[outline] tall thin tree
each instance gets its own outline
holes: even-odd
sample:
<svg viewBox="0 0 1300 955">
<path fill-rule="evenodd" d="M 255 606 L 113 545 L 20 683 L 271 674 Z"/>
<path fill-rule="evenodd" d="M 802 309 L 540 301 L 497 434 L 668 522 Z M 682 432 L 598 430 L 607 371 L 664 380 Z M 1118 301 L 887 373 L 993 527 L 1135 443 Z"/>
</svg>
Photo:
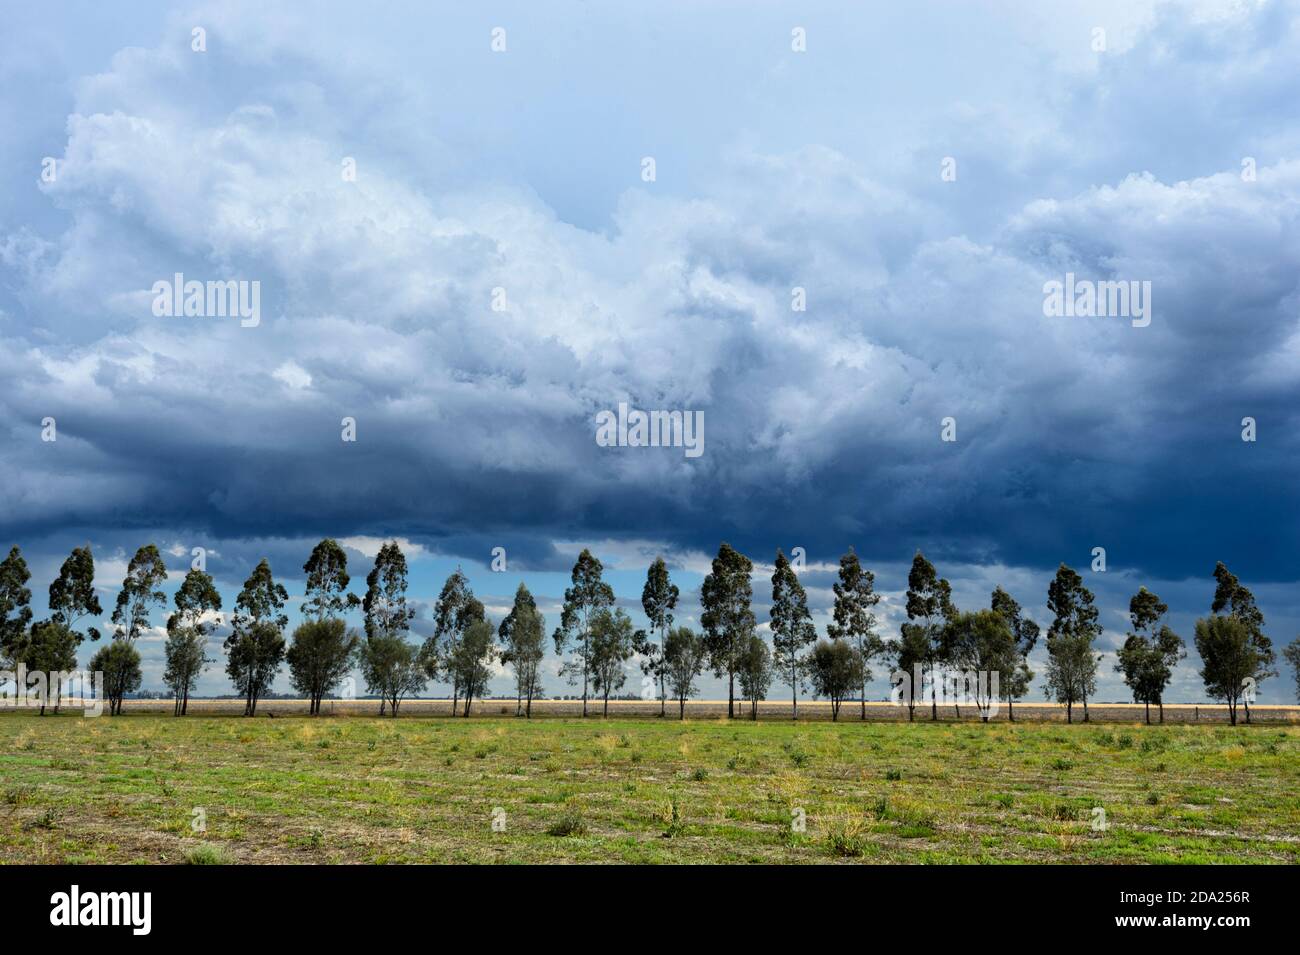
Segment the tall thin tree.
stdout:
<svg viewBox="0 0 1300 955">
<path fill-rule="evenodd" d="M 834 639 L 845 639 L 857 651 L 861 662 L 860 673 L 860 719 L 865 720 L 866 687 L 872 676 L 870 665 L 871 660 L 884 651 L 884 645 L 876 631 L 876 619 L 871 609 L 880 602 L 880 597 L 874 590 L 874 573 L 862 568 L 856 553 L 851 549 L 841 557 L 838 579 L 833 585 L 834 599 L 833 616 L 834 622 L 828 629 L 828 634 Z"/>
<path fill-rule="evenodd" d="M 583 717 L 587 717 L 591 653 L 592 624 L 597 614 L 612 607 L 615 601 L 614 591 L 603 579 L 603 564 L 585 547 L 577 559 L 571 574 L 571 586 L 566 589 L 560 624 L 554 632 L 553 638 L 557 654 L 563 654 L 571 641 L 578 645 L 578 658 L 564 662 L 560 672 L 574 685 L 580 677 L 582 686 Z"/>
<path fill-rule="evenodd" d="M 664 642 L 674 619 L 673 614 L 679 595 L 679 588 L 672 584 L 665 561 L 659 555 L 647 570 L 647 579 L 642 591 L 642 607 L 650 623 L 650 628 L 658 634 L 659 641 L 654 670 L 658 680 L 661 704 L 661 717 L 666 716 L 666 682 Z"/>
<path fill-rule="evenodd" d="M 751 576 L 753 564 L 749 559 L 724 542 L 712 563 L 712 572 L 705 577 L 701 590 L 702 625 L 711 663 L 716 677 L 726 677 L 728 682 L 728 718 L 734 718 L 735 684 L 741 654 L 748 649 L 750 638 L 756 628 L 756 620 L 751 608 L 752 590 Z"/>
<path fill-rule="evenodd" d="M 773 665 L 792 689 L 792 720 L 797 719 L 798 692 L 805 682 L 807 663 L 807 650 L 816 640 L 816 630 L 807 603 L 806 593 L 795 571 L 781 549 L 777 549 L 772 579 L 772 603 L 770 613 L 770 625 L 773 636 Z"/>
</svg>

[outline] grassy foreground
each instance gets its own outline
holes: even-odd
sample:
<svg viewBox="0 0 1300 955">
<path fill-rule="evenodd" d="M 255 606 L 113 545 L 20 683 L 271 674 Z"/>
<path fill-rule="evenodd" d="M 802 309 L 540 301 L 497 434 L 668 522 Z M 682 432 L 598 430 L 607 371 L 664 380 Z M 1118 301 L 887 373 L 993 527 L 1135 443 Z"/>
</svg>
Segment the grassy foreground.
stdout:
<svg viewBox="0 0 1300 955">
<path fill-rule="evenodd" d="M 834 862 L 1300 862 L 1300 728 L 1131 725 L 816 723 L 570 719 L 465 721 L 448 719 L 167 717 L 147 714 L 95 719 L 0 714 L 0 862 Z"/>
</svg>

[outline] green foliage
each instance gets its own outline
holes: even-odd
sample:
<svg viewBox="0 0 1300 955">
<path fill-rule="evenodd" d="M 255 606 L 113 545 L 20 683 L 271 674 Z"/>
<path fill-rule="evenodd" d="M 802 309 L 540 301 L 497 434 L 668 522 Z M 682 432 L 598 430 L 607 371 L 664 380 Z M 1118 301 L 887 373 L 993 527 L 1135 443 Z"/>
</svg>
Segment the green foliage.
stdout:
<svg viewBox="0 0 1300 955">
<path fill-rule="evenodd" d="M 752 562 L 724 541 L 712 563 L 712 570 L 704 579 L 701 590 L 701 623 L 704 629 L 704 640 L 715 676 L 728 679 L 728 717 L 734 716 L 735 679 L 741 653 L 749 647 L 749 639 L 757 624 L 751 608 L 752 588 L 751 582 Z"/>
<path fill-rule="evenodd" d="M 602 696 L 604 704 L 604 714 L 608 715 L 608 699 L 611 692 L 616 692 L 624 685 L 626 678 L 625 665 L 634 652 L 634 628 L 631 620 L 621 608 L 612 613 L 607 609 L 602 609 L 593 615 L 590 628 L 590 666 L 593 690 Z"/>
<path fill-rule="evenodd" d="M 704 668 L 707 652 L 703 642 L 689 627 L 678 627 L 670 630 L 665 638 L 664 649 L 665 671 L 668 688 L 679 703 L 679 715 L 683 719 L 685 702 L 696 694 L 697 690 L 694 682 Z"/>
<path fill-rule="evenodd" d="M 756 634 L 752 634 L 737 663 L 737 673 L 741 688 L 742 696 L 750 701 L 750 710 L 751 720 L 757 720 L 758 702 L 765 699 L 773 677 L 772 655 L 765 642 Z"/>
<path fill-rule="evenodd" d="M 140 548 L 131 560 L 111 618 L 116 628 L 116 637 L 135 640 L 150 626 L 150 607 L 165 605 L 166 594 L 158 588 L 167 577 L 165 565 L 156 546 L 151 544 Z"/>
<path fill-rule="evenodd" d="M 26 585 L 30 578 L 30 573 L 19 548 L 14 545 L 4 561 L 0 563 L 0 651 L 10 666 L 15 666 L 22 660 L 28 637 L 27 629 L 32 619 L 32 612 L 30 608 L 31 592 Z"/>
<path fill-rule="evenodd" d="M 279 670 L 285 654 L 283 630 L 289 620 L 282 609 L 289 596 L 283 586 L 275 582 L 267 560 L 263 558 L 246 581 L 236 601 L 231 633 L 224 643 L 227 654 L 226 672 L 245 701 L 245 715 L 254 715 L 259 698 L 271 684 Z"/>
<path fill-rule="evenodd" d="M 813 649 L 810 660 L 810 675 L 815 694 L 830 698 L 832 706 L 832 719 L 837 720 L 840 707 L 844 698 L 862 684 L 861 676 L 864 665 L 860 653 L 846 641 L 821 639 L 817 642 Z"/>
<path fill-rule="evenodd" d="M 915 555 L 909 572 L 906 610 L 909 622 L 901 638 L 908 644 L 908 658 L 919 656 L 918 662 L 928 669 L 933 687 L 936 668 L 946 662 L 942 656 L 941 638 L 944 624 L 955 615 L 956 609 L 951 600 L 951 586 L 947 580 L 939 577 L 933 564 L 918 550 Z M 937 686 L 932 692 L 932 718 L 937 718 Z M 920 693 L 921 687 L 913 687 L 913 697 Z M 899 666 L 900 670 L 912 673 L 912 668 Z M 925 652 L 921 653 L 922 642 L 925 646 Z"/>
<path fill-rule="evenodd" d="M 432 680 L 444 675 L 453 685 L 453 713 L 462 688 L 457 667 L 461 645 L 470 626 L 484 619 L 485 611 L 482 603 L 475 598 L 462 570 L 458 567 L 445 581 L 434 609 L 435 630 L 425 642 L 421 652 L 427 676 Z M 401 588 L 405 589 L 404 569 Z"/>
<path fill-rule="evenodd" d="M 1084 702 L 1095 693 L 1097 670 L 1100 654 L 1094 653 L 1093 644 L 1102 632 L 1093 596 L 1075 571 L 1062 563 L 1049 587 L 1048 607 L 1055 615 L 1046 637 L 1049 659 L 1044 693 L 1067 705 L 1067 718 L 1072 721 L 1072 708 L 1075 703 Z"/>
<path fill-rule="evenodd" d="M 303 569 L 306 574 L 305 598 L 302 609 L 304 615 L 319 618 L 333 617 L 355 607 L 361 602 L 356 595 L 346 591 L 351 580 L 347 571 L 347 557 L 342 547 L 334 539 L 324 539 L 315 546 Z"/>
<path fill-rule="evenodd" d="M 1015 636 L 1005 617 L 995 609 L 958 613 L 945 625 L 941 638 L 942 654 L 946 664 L 963 673 L 989 674 L 986 680 L 977 676 L 973 689 L 976 696 L 976 705 L 985 721 L 989 718 L 994 693 L 1001 693 L 1001 683 L 1005 674 L 1013 674 L 1020 665 L 1021 660 Z M 992 684 L 992 674 L 998 674 L 998 686 L 995 690 Z"/>
<path fill-rule="evenodd" d="M 603 564 L 585 547 L 574 564 L 571 576 L 571 586 L 566 589 L 560 623 L 553 635 L 556 652 L 562 655 L 571 643 L 577 643 L 579 650 L 578 658 L 564 662 L 560 672 L 575 686 L 581 678 L 584 717 L 586 715 L 591 659 L 591 628 L 594 616 L 614 605 L 615 597 L 612 587 L 603 581 Z"/>
<path fill-rule="evenodd" d="M 310 699 L 310 713 L 319 713 L 322 698 L 332 691 L 347 674 L 352 665 L 360 645 L 359 635 L 348 627 L 343 619 L 335 617 L 308 620 L 295 629 L 286 655 L 292 686 Z"/>
<path fill-rule="evenodd" d="M 580 836 L 586 835 L 588 831 L 588 825 L 579 813 L 575 811 L 568 811 L 558 820 L 546 829 L 548 835 L 557 837 Z"/>
<path fill-rule="evenodd" d="M 1283 650 L 1283 655 L 1288 662 L 1292 669 L 1296 687 L 1296 697 L 1300 701 L 1300 638 L 1297 638 Z"/>
<path fill-rule="evenodd" d="M 501 663 L 511 665 L 515 673 L 517 694 L 524 703 L 524 714 L 531 717 L 531 701 L 541 696 L 540 665 L 545 653 L 545 621 L 526 585 L 521 583 L 518 587 L 511 610 L 501 622 L 498 632 L 502 647 Z"/>
<path fill-rule="evenodd" d="M 480 617 L 469 623 L 448 662 L 449 671 L 455 683 L 463 693 L 465 700 L 464 715 L 468 717 L 473 699 L 482 694 L 491 675 L 490 667 L 497 657 L 498 650 L 493 641 L 494 629 L 490 620 Z"/>
<path fill-rule="evenodd" d="M 665 668 L 664 645 L 667 634 L 674 621 L 673 611 L 679 597 L 679 589 L 671 581 L 666 563 L 660 555 L 648 568 L 647 579 L 642 591 L 642 608 L 649 621 L 651 631 L 658 634 L 658 645 L 643 640 L 636 650 L 643 658 L 642 671 L 654 677 L 660 688 L 661 716 L 666 706 L 666 686 L 667 676 Z"/>
<path fill-rule="evenodd" d="M 379 695 L 382 701 L 381 716 L 387 706 L 391 716 L 395 717 L 402 699 L 423 689 L 428 680 L 416 647 L 399 635 L 377 632 L 360 643 L 359 659 L 361 671 L 369 692 Z"/>
<path fill-rule="evenodd" d="M 1236 724 L 1238 707 L 1249 684 L 1266 665 L 1266 658 L 1258 643 L 1258 636 L 1246 622 L 1236 616 L 1215 615 L 1197 620 L 1195 627 L 1195 645 L 1202 662 L 1201 676 L 1207 691 L 1214 698 L 1221 699 L 1227 704 L 1231 723 Z"/>
<path fill-rule="evenodd" d="M 396 542 L 392 541 L 382 545 L 376 557 L 374 566 L 367 577 L 367 590 L 363 603 L 366 637 L 382 636 L 387 637 L 400 636 L 406 633 L 414 616 L 414 610 L 408 606 L 405 594 L 408 586 L 406 560 Z"/>
<path fill-rule="evenodd" d="M 121 703 L 126 694 L 138 690 L 142 682 L 141 661 L 140 655 L 128 638 L 118 638 L 110 641 L 93 655 L 88 665 L 90 671 L 103 673 L 101 685 L 104 698 L 110 703 L 110 715 L 121 713 Z"/>
<path fill-rule="evenodd" d="M 1003 675 L 1000 690 L 1009 703 L 1024 696 L 1034 675 L 1028 664 L 1028 656 L 1035 646 L 1040 634 L 1040 628 L 1036 622 L 1024 616 L 1020 604 L 1008 593 L 999 586 L 992 591 L 990 608 L 1000 614 L 1010 627 L 1016 642 L 1017 662 L 1011 670 Z"/>
<path fill-rule="evenodd" d="M 98 617 L 103 613 L 94 585 L 94 561 L 91 549 L 88 545 L 81 548 L 75 548 L 61 566 L 58 578 L 50 584 L 48 604 L 53 620 L 65 626 L 72 635 L 75 643 L 79 645 L 85 636 L 75 630 L 77 622 L 85 616 Z M 88 631 L 91 641 L 98 641 L 101 632 L 92 627 Z"/>
<path fill-rule="evenodd" d="M 773 635 L 773 664 L 792 691 L 792 712 L 797 714 L 798 691 L 804 686 L 807 666 L 806 650 L 816 639 L 816 632 L 807 603 L 806 593 L 797 575 L 782 551 L 778 548 L 772 580 L 771 630 Z"/>
<path fill-rule="evenodd" d="M 197 569 L 190 569 L 174 597 L 175 611 L 167 621 L 168 638 L 164 648 L 166 662 L 163 680 L 173 692 L 176 702 L 175 709 L 176 715 L 183 715 L 187 712 L 188 696 L 196 687 L 198 679 L 206 665 L 212 661 L 206 656 L 207 637 L 215 625 L 214 614 L 222 608 L 222 600 L 210 575 Z"/>
<path fill-rule="evenodd" d="M 1155 595 L 1142 586 L 1130 601 L 1130 616 L 1133 627 L 1118 653 L 1118 662 L 1115 669 L 1122 674 L 1136 701 L 1148 705 L 1147 722 L 1150 723 L 1149 706 L 1154 703 L 1162 706 L 1163 693 L 1171 680 L 1174 666 L 1185 656 L 1184 641 L 1169 627 L 1160 623 L 1169 608 Z"/>
</svg>

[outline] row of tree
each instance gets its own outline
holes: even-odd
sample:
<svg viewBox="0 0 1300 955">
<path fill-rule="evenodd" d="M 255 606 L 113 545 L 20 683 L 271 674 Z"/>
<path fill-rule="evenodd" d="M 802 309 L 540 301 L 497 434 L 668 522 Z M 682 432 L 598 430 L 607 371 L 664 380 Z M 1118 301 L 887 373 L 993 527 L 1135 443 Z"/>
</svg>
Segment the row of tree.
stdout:
<svg viewBox="0 0 1300 955">
<path fill-rule="evenodd" d="M 1007 702 L 1010 718 L 1034 677 L 1027 661 L 1041 630 L 1001 586 L 992 591 L 989 608 L 962 612 L 953 604 L 950 584 L 918 550 L 909 572 L 905 622 L 896 641 L 883 641 L 878 631 L 874 577 L 851 549 L 840 560 L 828 636 L 819 639 L 798 573 L 781 550 L 776 552 L 770 613 L 771 648 L 760 635 L 752 604 L 753 561 L 724 542 L 700 588 L 702 633 L 674 624 L 679 592 L 662 557 L 651 563 L 640 600 L 650 627 L 638 630 L 616 602 L 600 561 L 585 548 L 576 560 L 552 642 L 570 684 L 581 685 L 584 717 L 591 697 L 607 701 L 625 685 L 629 662 L 638 659 L 648 687 L 656 687 L 664 716 L 668 699 L 677 700 L 680 717 L 706 669 L 727 682 L 729 718 L 745 700 L 752 719 L 775 680 L 791 688 L 791 718 L 797 718 L 799 694 L 809 691 L 830 701 L 835 720 L 845 699 L 859 698 L 863 720 L 874 661 L 922 678 L 902 696 L 911 720 L 928 684 L 932 719 L 938 719 L 939 687 L 946 673 L 998 674 L 997 685 L 976 680 L 974 704 L 986 720 L 995 696 Z M 408 639 L 416 610 L 407 602 L 407 561 L 395 541 L 381 546 L 361 598 L 350 592 L 346 553 L 336 540 L 316 544 L 305 565 L 304 620 L 285 641 L 287 592 L 261 560 L 238 594 L 225 643 L 226 670 L 251 716 L 286 662 L 292 685 L 309 699 L 313 715 L 356 667 L 384 713 L 396 715 L 402 702 L 438 679 L 452 686 L 452 712 L 469 716 L 473 700 L 482 696 L 497 662 L 512 668 L 519 714 L 530 717 L 532 701 L 542 696 L 540 673 L 546 649 L 545 621 L 526 585 L 520 583 L 509 614 L 495 627 L 459 568 L 448 577 L 434 607 L 433 633 L 419 646 Z M 0 565 L 0 654 L 9 666 L 53 673 L 74 670 L 79 644 L 101 639 L 97 628 L 78 628 L 103 614 L 95 592 L 93 554 L 88 546 L 74 549 L 49 588 L 49 619 L 32 623 L 28 568 L 17 546 Z M 1260 681 L 1276 674 L 1273 649 L 1252 593 L 1219 562 L 1210 615 L 1195 622 L 1195 639 L 1207 692 L 1227 703 L 1233 724 Z M 1048 589 L 1046 696 L 1066 705 L 1067 719 L 1095 693 L 1102 629 L 1094 599 L 1079 574 L 1062 563 Z M 135 641 L 150 627 L 151 610 L 165 606 L 167 569 L 156 545 L 140 547 L 130 563 L 111 617 L 114 637 L 92 657 L 88 669 L 104 673 L 103 692 L 113 714 L 143 680 Z M 166 626 L 164 677 L 180 715 L 206 666 L 209 637 L 222 622 L 222 599 L 209 573 L 192 567 L 177 590 Z M 1143 586 L 1130 602 L 1131 625 L 1116 665 L 1137 702 L 1163 710 L 1163 696 L 1185 651 L 1184 640 L 1166 624 L 1168 606 Z M 1299 639 L 1283 651 L 1295 670 L 1300 695 Z M 365 633 L 349 627 L 343 615 L 361 607 Z"/>
</svg>

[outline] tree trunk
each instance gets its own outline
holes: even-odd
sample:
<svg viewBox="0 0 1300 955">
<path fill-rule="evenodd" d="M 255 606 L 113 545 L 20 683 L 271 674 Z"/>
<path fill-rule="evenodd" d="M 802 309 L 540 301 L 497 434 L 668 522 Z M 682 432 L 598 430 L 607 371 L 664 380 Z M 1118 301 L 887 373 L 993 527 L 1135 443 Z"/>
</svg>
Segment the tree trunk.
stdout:
<svg viewBox="0 0 1300 955">
<path fill-rule="evenodd" d="M 679 698 L 679 719 L 684 721 L 684 716 L 685 698 Z"/>
<path fill-rule="evenodd" d="M 734 714 L 734 674 L 729 671 L 729 688 L 728 711 L 728 719 L 733 718 Z"/>
<path fill-rule="evenodd" d="M 1161 699 L 1158 703 L 1159 713 L 1159 721 L 1162 725 L 1164 723 L 1163 708 L 1163 702 Z"/>
<path fill-rule="evenodd" d="M 1245 710 L 1245 720 L 1246 724 L 1250 724 L 1251 720 L 1249 700 L 1247 699 L 1243 699 L 1243 702 Z"/>
<path fill-rule="evenodd" d="M 1083 700 L 1084 715 L 1083 720 L 1084 724 L 1085 723 L 1089 722 L 1089 715 L 1087 698 L 1085 696 Z"/>
<path fill-rule="evenodd" d="M 1145 705 L 1145 719 L 1146 725 L 1151 725 L 1150 716 L 1150 705 L 1148 700 Z"/>
<path fill-rule="evenodd" d="M 1015 722 L 1014 718 L 1013 699 L 1008 695 L 1008 702 L 1009 722 Z"/>
<path fill-rule="evenodd" d="M 1067 723 L 1072 723 L 1072 701 L 1067 701 Z"/>
</svg>

